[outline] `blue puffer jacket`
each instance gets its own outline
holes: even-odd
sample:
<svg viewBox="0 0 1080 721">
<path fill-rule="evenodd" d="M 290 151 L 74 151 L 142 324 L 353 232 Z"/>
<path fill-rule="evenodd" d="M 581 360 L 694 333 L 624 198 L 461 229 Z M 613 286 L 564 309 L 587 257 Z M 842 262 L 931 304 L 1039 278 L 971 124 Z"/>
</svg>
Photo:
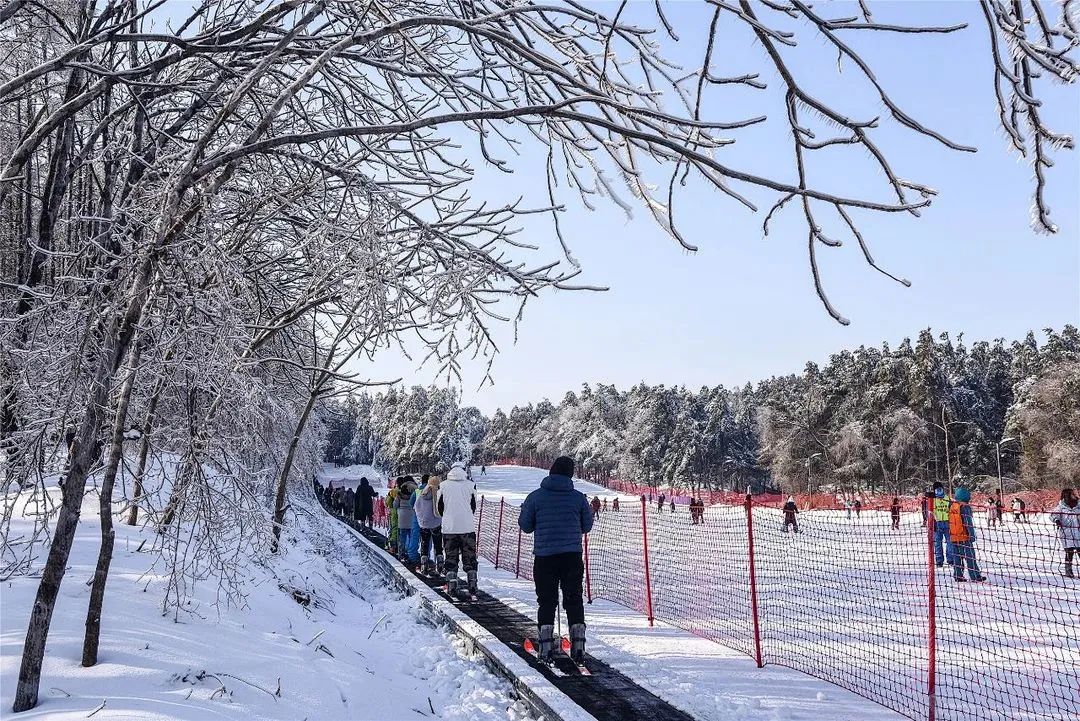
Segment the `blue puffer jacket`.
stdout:
<svg viewBox="0 0 1080 721">
<path fill-rule="evenodd" d="M 589 532 L 593 525 L 593 516 L 587 497 L 582 493 L 574 489 L 572 479 L 566 476 L 550 475 L 541 482 L 540 488 L 530 493 L 523 503 L 519 516 L 519 527 L 526 533 L 534 533 L 534 556 L 544 556 L 582 551 L 582 535 Z"/>
</svg>

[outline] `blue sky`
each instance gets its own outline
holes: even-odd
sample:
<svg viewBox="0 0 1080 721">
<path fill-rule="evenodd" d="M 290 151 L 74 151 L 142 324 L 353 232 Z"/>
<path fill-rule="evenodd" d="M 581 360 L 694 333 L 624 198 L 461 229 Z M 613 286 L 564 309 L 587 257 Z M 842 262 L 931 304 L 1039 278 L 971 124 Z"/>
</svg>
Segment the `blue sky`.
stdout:
<svg viewBox="0 0 1080 721">
<path fill-rule="evenodd" d="M 1057 153 L 1048 199 L 1060 233 L 1049 237 L 1033 233 L 1029 226 L 1031 168 L 1008 151 L 995 111 L 986 33 L 975 3 L 874 3 L 879 22 L 973 23 L 968 30 L 949 36 L 850 35 L 851 42 L 866 52 L 882 82 L 905 109 L 953 139 L 979 148 L 976 154 L 956 153 L 886 122 L 880 137 L 901 176 L 934 186 L 941 193 L 922 217 L 857 215 L 878 262 L 913 283 L 907 289 L 868 268 L 853 240 L 838 249 L 820 248 L 819 259 L 828 294 L 852 325 L 842 327 L 829 317 L 815 296 L 806 254 L 805 231 L 796 212 L 787 211 L 766 239 L 761 232 L 762 218 L 701 187 L 689 190 L 681 205 L 682 231 L 701 250 L 686 254 L 639 209 L 632 221 L 610 206 L 588 213 L 572 202 L 563 223 L 587 281 L 611 287 L 606 293 L 552 292 L 529 305 L 515 345 L 508 328 L 496 331 L 502 346 L 494 365 L 495 385 L 478 390 L 481 364 L 465 362 L 464 400 L 487 412 L 547 397 L 557 399 L 582 383 L 732 385 L 801 370 L 807 360 L 824 361 L 831 353 L 862 344 L 896 343 L 926 327 L 964 333 L 967 340 L 1022 337 L 1026 330 L 1080 323 L 1080 163 L 1075 152 Z M 745 167 L 793 179 L 794 166 L 782 116 L 775 115 L 776 99 L 734 93 L 729 117 L 769 111 L 771 129 L 747 137 L 727 156 Z M 853 67 L 835 78 L 835 55 L 822 52 L 824 43 L 803 27 L 798 72 L 825 99 L 864 109 L 859 117 L 884 111 L 879 101 L 852 89 Z M 514 176 L 489 177 L 481 168 L 474 194 L 499 202 L 523 193 L 536 199 L 543 166 L 524 160 Z M 726 33 L 720 71 L 730 74 L 761 70 L 773 96 L 780 83 L 762 60 L 762 48 Z M 828 188 L 881 180 L 867 172 L 865 158 L 839 157 L 812 165 L 812 177 Z M 434 372 L 389 351 L 357 369 L 373 378 L 403 378 L 406 383 L 431 383 Z M 1078 135 L 1080 94 L 1075 86 L 1050 88 L 1044 114 L 1055 129 Z M 695 17 L 709 19 L 695 3 L 667 3 L 672 19 L 693 29 Z M 692 66 L 702 40 L 689 32 L 669 50 Z M 551 249 L 551 228 L 539 218 L 525 230 L 527 239 Z M 819 7 L 839 15 L 851 4 L 829 3 Z"/>
<path fill-rule="evenodd" d="M 693 182 L 677 203 L 682 232 L 700 251 L 685 253 L 638 207 L 632 220 L 609 204 L 589 213 L 569 195 L 562 226 L 585 271 L 582 281 L 611 287 L 606 293 L 550 292 L 529 304 L 515 344 L 511 327 L 493 329 L 500 346 L 493 370 L 495 385 L 478 390 L 486 363 L 464 361 L 463 399 L 487 412 L 547 397 L 557 399 L 582 383 L 735 385 L 802 370 L 807 360 L 822 361 L 841 349 L 898 341 L 926 327 L 964 333 L 967 340 L 1022 337 L 1028 330 L 1080 322 L 1080 161 L 1076 152 L 1057 152 L 1048 197 L 1059 233 L 1048 238 L 1030 230 L 1031 168 L 1008 149 L 996 119 L 987 33 L 976 2 L 873 2 L 876 21 L 936 25 L 970 22 L 969 29 L 947 36 L 851 32 L 844 38 L 864 54 L 884 86 L 906 111 L 958 142 L 979 147 L 976 154 L 955 153 L 897 126 L 850 63 L 837 75 L 836 57 L 805 23 L 795 27 L 799 42 L 791 66 L 809 90 L 855 117 L 883 117 L 876 136 L 900 176 L 933 186 L 941 193 L 920 219 L 899 215 L 854 214 L 879 263 L 913 283 L 906 289 L 867 267 L 853 238 L 837 249 L 818 248 L 826 292 L 852 325 L 843 327 L 830 318 L 815 295 L 806 253 L 805 228 L 793 203 L 775 222 L 769 238 L 761 234 L 762 217 Z M 794 182 L 794 165 L 778 77 L 744 29 L 729 19 L 723 22 L 713 66 L 718 75 L 758 72 L 770 88 L 762 93 L 736 88 L 716 94 L 705 115 L 726 119 L 768 114 L 770 122 L 745 133 L 719 157 L 731 165 Z M 519 158 L 503 153 L 517 171 L 509 176 L 487 168 L 463 137 L 463 150 L 478 172 L 472 195 L 495 205 L 523 196 L 535 206 L 547 205 L 542 155 L 528 150 Z M 873 186 L 876 199 L 891 199 L 863 153 L 840 152 L 812 161 L 809 178 L 820 187 L 854 194 Z M 701 2 L 665 0 L 664 9 L 681 34 L 679 43 L 661 39 L 666 54 L 692 69 L 699 66 L 711 10 Z M 358 360 L 353 369 L 373 380 L 403 379 L 404 384 L 447 382 L 399 353 L 385 350 L 372 362 Z M 1043 115 L 1054 129 L 1080 136 L 1080 87 L 1042 87 Z M 559 257 L 549 220 L 532 215 L 521 238 L 542 247 L 541 258 Z M 651 2 L 636 2 L 622 17 L 655 27 Z M 854 2 L 817 3 L 818 11 L 833 17 L 858 13 Z M 167 4 L 166 13 L 177 14 L 190 4 L 188 0 Z M 754 199 L 766 209 L 776 197 L 752 192 Z M 592 3 L 613 15 L 616 3 Z"/>
</svg>

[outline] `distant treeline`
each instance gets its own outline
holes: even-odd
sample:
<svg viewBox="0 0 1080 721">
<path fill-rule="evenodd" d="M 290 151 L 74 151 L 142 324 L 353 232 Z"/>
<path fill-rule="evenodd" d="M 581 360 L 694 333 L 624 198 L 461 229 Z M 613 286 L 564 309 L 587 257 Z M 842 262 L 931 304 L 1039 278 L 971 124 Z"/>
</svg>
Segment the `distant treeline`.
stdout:
<svg viewBox="0 0 1080 721">
<path fill-rule="evenodd" d="M 1007 488 L 1056 486 L 1080 481 L 1080 333 L 1070 324 L 1059 332 L 1045 328 L 1041 343 L 1033 333 L 1011 344 L 1002 339 L 965 344 L 962 337 L 922 331 L 916 341 L 838 352 L 822 367 L 808 362 L 803 372 L 730 389 L 719 386 L 692 391 L 682 387 L 637 385 L 626 391 L 602 384 L 567 393 L 557 405 L 545 399 L 485 418 L 474 408 L 459 408 L 453 391 L 420 388 L 358 398 L 340 406 L 327 449 L 327 459 L 400 467 L 434 465 L 473 455 L 477 459 L 575 457 L 584 474 L 687 488 L 736 489 L 749 485 L 793 491 L 822 490 L 909 493 L 952 474 L 984 488 L 996 487 L 999 457 Z"/>
</svg>

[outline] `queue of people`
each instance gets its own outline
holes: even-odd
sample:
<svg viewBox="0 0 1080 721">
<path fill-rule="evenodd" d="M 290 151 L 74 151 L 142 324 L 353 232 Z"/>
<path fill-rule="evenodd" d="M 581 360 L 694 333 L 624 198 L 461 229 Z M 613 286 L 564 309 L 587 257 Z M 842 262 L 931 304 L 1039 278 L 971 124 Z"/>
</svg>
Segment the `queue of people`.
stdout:
<svg viewBox="0 0 1080 721">
<path fill-rule="evenodd" d="M 411 474 L 396 478 L 384 499 L 388 527 L 386 549 L 404 564 L 429 577 L 444 577 L 449 594 L 456 594 L 460 589 L 474 596 L 477 590 L 477 568 L 475 523 L 476 489 L 463 464 L 454 464 L 444 479 L 437 475 L 423 474 L 418 484 Z M 335 487 L 332 480 L 324 489 L 316 477 L 313 482 L 316 495 L 334 514 L 355 520 L 362 528 L 371 528 L 377 494 L 366 477 L 361 479 L 356 491 L 341 484 Z M 458 570 L 465 572 L 464 585 Z"/>
<path fill-rule="evenodd" d="M 379 496 L 365 476 L 360 481 L 356 490 L 347 487 L 342 484 L 335 487 L 332 481 L 324 488 L 319 482 L 317 478 L 313 479 L 316 496 L 327 504 L 336 515 L 351 517 L 363 527 L 371 528 L 374 515 L 374 500 Z"/>
</svg>

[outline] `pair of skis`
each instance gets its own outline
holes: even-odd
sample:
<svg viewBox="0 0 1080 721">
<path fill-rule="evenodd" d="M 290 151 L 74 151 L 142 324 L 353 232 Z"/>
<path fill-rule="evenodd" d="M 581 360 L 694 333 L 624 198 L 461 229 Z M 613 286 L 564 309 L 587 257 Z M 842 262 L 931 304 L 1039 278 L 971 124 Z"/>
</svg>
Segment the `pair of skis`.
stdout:
<svg viewBox="0 0 1080 721">
<path fill-rule="evenodd" d="M 539 641 L 532 638 L 526 638 L 523 643 L 524 650 L 540 664 L 554 675 L 560 677 L 565 677 L 571 675 L 556 665 L 554 658 L 549 661 L 540 659 L 538 652 Z M 591 672 L 583 662 L 579 663 L 570 655 L 571 643 L 567 637 L 560 637 L 560 658 L 565 658 L 571 662 L 579 675 L 584 676 L 592 676 Z"/>
<path fill-rule="evenodd" d="M 468 589 L 460 589 L 455 593 L 451 595 L 446 584 L 438 587 L 440 592 L 456 605 L 465 602 L 475 602 L 479 600 L 477 594 L 469 592 Z"/>
</svg>

